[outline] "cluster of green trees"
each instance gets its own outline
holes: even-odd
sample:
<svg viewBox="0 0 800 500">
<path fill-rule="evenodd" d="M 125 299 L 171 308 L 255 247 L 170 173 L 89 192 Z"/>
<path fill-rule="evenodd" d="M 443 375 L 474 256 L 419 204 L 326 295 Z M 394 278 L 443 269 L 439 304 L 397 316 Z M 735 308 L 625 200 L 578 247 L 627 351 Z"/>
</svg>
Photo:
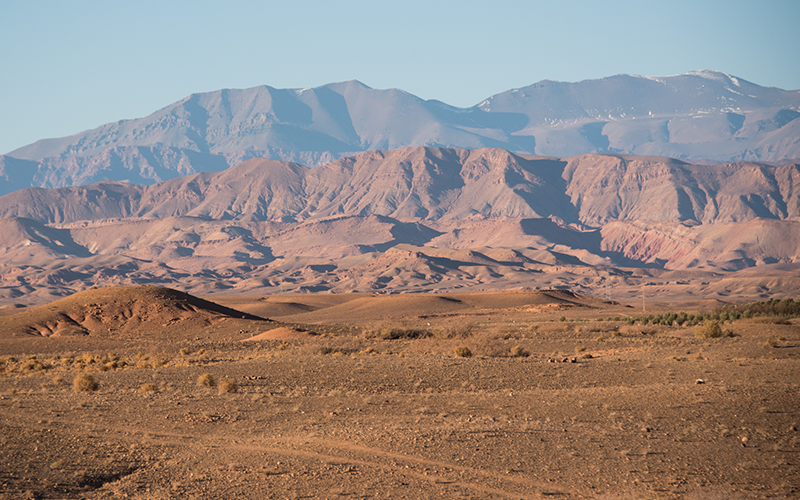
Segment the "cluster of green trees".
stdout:
<svg viewBox="0 0 800 500">
<path fill-rule="evenodd" d="M 742 306 L 736 306 L 726 305 L 717 310 L 721 313 L 726 313 L 730 314 L 741 309 L 741 317 L 772 316 L 777 316 L 787 318 L 797 317 L 800 316 L 800 301 L 796 301 L 791 298 L 787 298 L 782 300 L 772 299 L 762 302 L 755 302 Z"/>
<path fill-rule="evenodd" d="M 684 312 L 675 313 L 671 312 L 657 315 L 646 315 L 626 318 L 627 323 L 630 325 L 637 323 L 644 325 L 665 325 L 670 326 L 674 325 L 681 326 L 695 326 L 707 320 L 716 320 L 722 322 L 740 318 L 730 317 L 726 313 L 724 318 L 715 313 L 708 313 L 688 314 Z"/>
<path fill-rule="evenodd" d="M 785 318 L 800 317 L 800 301 L 794 301 L 791 297 L 783 300 L 771 299 L 764 302 L 755 302 L 741 306 L 726 305 L 709 312 L 693 314 L 669 312 L 667 313 L 625 317 L 618 316 L 598 319 L 598 321 L 625 321 L 630 325 L 638 323 L 643 325 L 694 326 L 712 320 L 722 323 L 735 321 L 740 319 L 764 316 L 777 316 Z"/>
</svg>

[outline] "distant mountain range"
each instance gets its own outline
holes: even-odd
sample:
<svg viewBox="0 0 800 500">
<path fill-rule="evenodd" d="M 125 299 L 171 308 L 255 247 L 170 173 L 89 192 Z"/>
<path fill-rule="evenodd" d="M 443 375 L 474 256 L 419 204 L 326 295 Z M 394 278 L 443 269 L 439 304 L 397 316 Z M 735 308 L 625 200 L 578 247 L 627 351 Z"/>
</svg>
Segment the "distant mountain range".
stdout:
<svg viewBox="0 0 800 500">
<path fill-rule="evenodd" d="M 18 300 L 34 302 L 95 286 L 129 284 L 175 285 L 195 293 L 238 293 L 463 290 L 557 287 L 596 293 L 612 282 L 636 296 L 643 279 L 659 279 L 688 297 L 725 298 L 732 293 L 753 298 L 800 291 L 800 164 L 774 166 L 751 162 L 699 166 L 670 158 L 605 154 L 553 157 L 519 156 L 494 147 L 475 150 L 417 147 L 388 151 L 368 151 L 315 168 L 277 160 L 251 159 L 219 173 L 197 173 L 145 186 L 112 181 L 54 189 L 28 188 L 0 197 L 0 303 Z M 737 277 L 719 284 L 731 272 Z"/>
<path fill-rule="evenodd" d="M 800 219 L 800 163 L 776 167 L 752 162 L 740 162 L 718 165 L 695 165 L 671 158 L 594 154 L 563 158 L 522 157 L 501 149 L 488 148 L 475 150 L 416 147 L 389 151 L 368 151 L 316 168 L 276 160 L 252 159 L 221 172 L 193 174 L 146 186 L 106 181 L 85 186 L 50 189 L 27 188 L 0 198 L 0 218 L 25 217 L 47 224 L 65 224 L 88 220 L 141 218 L 198 217 L 203 219 L 295 223 L 344 216 L 383 216 L 399 220 L 437 223 L 470 219 L 527 218 L 555 218 L 564 224 L 597 229 L 612 221 L 661 221 L 692 225 L 740 222 L 761 218 L 779 220 Z"/>
<path fill-rule="evenodd" d="M 800 92 L 766 88 L 720 72 L 700 71 L 675 76 L 653 77 L 622 75 L 573 83 L 545 81 L 492 96 L 472 108 L 457 108 L 435 100 L 424 100 L 400 90 L 375 90 L 355 80 L 309 89 L 280 89 L 264 86 L 241 90 L 224 90 L 192 95 L 143 118 L 112 123 L 68 137 L 41 140 L 0 157 L 0 196 L 27 187 L 66 187 L 110 180 L 149 184 L 199 172 L 218 172 L 251 158 L 262 157 L 317 166 L 364 151 L 420 146 L 505 149 L 516 153 L 562 157 L 590 153 L 653 155 L 708 162 L 755 161 L 781 164 L 800 155 Z"/>
</svg>

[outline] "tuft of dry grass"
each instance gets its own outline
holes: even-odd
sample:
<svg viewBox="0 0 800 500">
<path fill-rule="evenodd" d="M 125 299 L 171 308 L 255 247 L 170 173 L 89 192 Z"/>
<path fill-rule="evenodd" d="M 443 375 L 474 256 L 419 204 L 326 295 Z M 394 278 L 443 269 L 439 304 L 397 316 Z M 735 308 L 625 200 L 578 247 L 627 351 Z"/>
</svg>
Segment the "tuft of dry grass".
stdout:
<svg viewBox="0 0 800 500">
<path fill-rule="evenodd" d="M 468 358 L 472 356 L 472 353 L 470 349 L 464 346 L 460 346 L 456 348 L 455 348 L 454 352 L 457 357 L 459 357 Z"/>
<path fill-rule="evenodd" d="M 197 381 L 197 385 L 201 386 L 210 387 L 214 387 L 216 384 L 214 377 L 209 373 L 204 373 L 198 377 Z"/>
<path fill-rule="evenodd" d="M 92 392 L 98 389 L 99 385 L 91 375 L 84 373 L 80 373 L 76 375 L 73 381 L 73 390 L 77 392 Z"/>
<path fill-rule="evenodd" d="M 219 394 L 230 393 L 234 393 L 238 392 L 239 387 L 237 383 L 233 380 L 229 379 L 223 379 L 219 384 L 218 390 Z"/>
<path fill-rule="evenodd" d="M 139 388 L 139 392 L 145 394 L 151 393 L 150 394 L 159 392 L 159 388 L 156 384 L 150 383 L 145 383 Z"/>
<path fill-rule="evenodd" d="M 514 357 L 526 357 L 530 356 L 530 352 L 529 352 L 520 346 L 516 346 L 512 348 L 511 349 L 511 355 Z"/>
</svg>

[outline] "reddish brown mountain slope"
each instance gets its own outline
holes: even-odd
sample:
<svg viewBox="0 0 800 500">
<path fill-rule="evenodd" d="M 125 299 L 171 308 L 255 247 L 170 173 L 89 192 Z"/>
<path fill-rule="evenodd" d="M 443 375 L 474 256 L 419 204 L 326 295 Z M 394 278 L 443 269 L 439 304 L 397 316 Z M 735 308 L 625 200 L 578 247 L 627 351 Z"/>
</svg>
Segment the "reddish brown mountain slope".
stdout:
<svg viewBox="0 0 800 500">
<path fill-rule="evenodd" d="M 100 285 L 166 284 L 199 293 L 270 292 L 472 290 L 507 288 L 572 288 L 589 293 L 606 293 L 610 282 L 633 293 L 646 274 L 662 270 L 705 269 L 712 273 L 729 273 L 755 266 L 800 266 L 800 167 L 796 164 L 777 167 L 752 163 L 694 165 L 669 158 L 591 155 L 561 159 L 536 157 L 524 158 L 499 149 L 465 150 L 409 147 L 401 150 L 368 152 L 314 169 L 274 160 L 252 159 L 221 173 L 201 173 L 144 187 L 112 182 L 56 190 L 28 189 L 0 198 L 0 302 L 34 302 Z M 762 297 L 773 289 L 795 290 L 796 280 L 746 288 L 751 296 Z M 713 286 L 712 281 L 702 281 L 697 294 Z"/>
<path fill-rule="evenodd" d="M 399 150 L 367 152 L 314 169 L 275 160 L 252 159 L 223 172 L 197 174 L 143 187 L 110 182 L 55 190 L 26 189 L 0 198 L 0 217 L 27 217 L 48 224 L 107 218 L 193 216 L 226 220 L 295 221 L 342 215 L 382 215 L 401 220 L 443 221 L 480 215 L 486 218 L 508 217 L 515 218 L 556 217 L 564 221 L 598 226 L 611 220 L 696 221 L 706 223 L 732 222 L 763 218 L 785 219 L 800 216 L 800 166 L 795 164 L 778 167 L 752 163 L 734 163 L 722 165 L 693 165 L 667 158 L 608 155 L 586 155 L 563 159 L 524 158 L 499 149 L 464 150 L 433 148 L 408 148 Z"/>
<path fill-rule="evenodd" d="M 692 221 L 706 223 L 734 222 L 749 220 L 760 217 L 782 219 L 800 216 L 800 167 L 796 164 L 777 167 L 754 163 L 733 163 L 721 165 L 692 165 L 674 159 L 612 155 L 584 155 L 569 159 L 564 170 L 564 176 L 568 181 L 566 192 L 579 211 L 579 219 L 586 224 L 599 225 L 614 220 Z"/>
</svg>

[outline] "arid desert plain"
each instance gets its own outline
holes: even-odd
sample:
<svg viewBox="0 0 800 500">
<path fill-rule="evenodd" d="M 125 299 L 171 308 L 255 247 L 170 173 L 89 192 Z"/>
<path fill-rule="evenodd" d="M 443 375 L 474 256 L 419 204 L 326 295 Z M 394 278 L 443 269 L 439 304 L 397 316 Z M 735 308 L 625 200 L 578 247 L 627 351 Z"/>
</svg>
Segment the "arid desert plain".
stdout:
<svg viewBox="0 0 800 500">
<path fill-rule="evenodd" d="M 729 307 L 715 324 L 705 316 L 722 311 L 711 304 L 662 304 L 642 312 L 642 302 L 620 303 L 558 290 L 380 295 L 361 293 L 210 297 L 213 303 L 163 287 L 99 287 L 40 306 L 2 309 L 0 327 L 0 498 L 182 498 L 213 499 L 244 498 L 795 498 L 800 496 L 800 320 Z M 790 301 L 761 303 L 775 310 L 792 305 Z"/>
</svg>

